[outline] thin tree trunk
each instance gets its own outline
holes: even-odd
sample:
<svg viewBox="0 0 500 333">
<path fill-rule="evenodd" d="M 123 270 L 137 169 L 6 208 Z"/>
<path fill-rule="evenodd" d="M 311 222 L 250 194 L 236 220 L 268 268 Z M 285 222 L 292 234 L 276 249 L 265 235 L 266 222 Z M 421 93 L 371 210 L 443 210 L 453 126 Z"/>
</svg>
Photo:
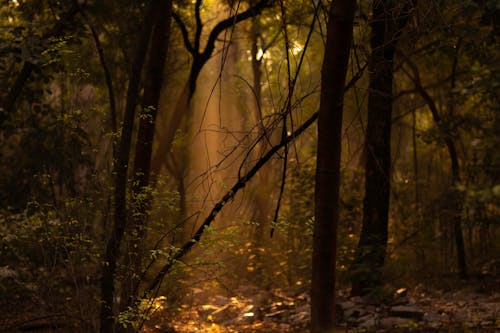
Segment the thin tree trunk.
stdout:
<svg viewBox="0 0 500 333">
<path fill-rule="evenodd" d="M 318 125 L 318 143 L 315 192 L 315 217 L 313 241 L 312 276 L 311 305 L 311 333 L 333 333 L 335 321 L 335 285 L 337 226 L 338 225 L 340 200 L 339 196 L 340 176 L 341 139 L 344 87 L 350 51 L 353 35 L 353 21 L 356 4 L 354 0 L 341 0 L 332 2 L 329 12 L 326 47 L 323 60 L 320 105 Z"/>
<path fill-rule="evenodd" d="M 413 110 L 412 115 L 412 144 L 414 180 L 414 204 L 415 216 L 417 220 L 417 228 L 422 232 L 427 235 L 426 230 L 422 215 L 421 201 L 420 197 L 419 174 L 418 152 L 417 137 L 417 119 L 416 110 Z M 425 268 L 425 250 L 423 246 L 419 246 L 416 250 L 417 257 L 419 262 L 418 264 L 422 269 Z"/>
<path fill-rule="evenodd" d="M 248 9 L 242 12 L 232 16 L 217 23 L 208 35 L 208 39 L 203 50 L 201 47 L 201 39 L 203 24 L 201 20 L 201 1 L 196 1 L 195 6 L 195 15 L 196 23 L 194 41 L 190 42 L 189 34 L 185 25 L 181 18 L 174 11 L 173 16 L 182 33 L 184 44 L 186 49 L 192 56 L 192 61 L 188 79 L 173 109 L 166 116 L 166 120 L 167 128 L 158 134 L 158 148 L 153 157 L 151 168 L 153 174 L 158 175 L 163 166 L 167 164 L 167 156 L 171 154 L 172 146 L 176 133 L 182 127 L 189 128 L 189 123 L 191 119 L 191 102 L 196 90 L 197 80 L 204 66 L 211 57 L 215 49 L 215 43 L 219 35 L 224 31 L 240 22 L 258 15 L 266 8 L 271 6 L 273 1 L 269 0 L 260 0 Z M 185 184 L 183 179 L 177 179 L 177 186 L 181 195 L 181 204 L 185 209 L 185 188 L 179 188 Z M 180 152 L 181 156 L 182 167 L 188 168 L 188 153 L 186 149 L 184 152 Z M 186 174 L 185 170 L 178 173 L 181 177 Z"/>
<path fill-rule="evenodd" d="M 138 290 L 139 278 L 141 272 L 143 241 L 146 235 L 146 227 L 151 199 L 150 176 L 152 147 L 161 91 L 164 80 L 164 70 L 168 49 L 168 41 L 170 36 L 172 5 L 172 0 L 163 0 L 158 9 L 161 15 L 157 15 L 152 34 L 150 51 L 144 83 L 144 91 L 142 99 L 142 106 L 133 166 L 132 198 L 134 207 L 134 211 L 131 217 L 132 224 L 128 252 L 128 271 L 122 287 L 122 310 L 134 303 Z"/>
<path fill-rule="evenodd" d="M 451 147 L 448 147 L 452 164 L 452 203 L 455 241 L 457 253 L 457 261 L 460 278 L 467 278 L 467 271 L 465 245 L 462 228 L 462 212 L 464 204 L 463 196 L 458 188 L 461 182 L 460 177 L 460 167 L 457 152 L 453 141 L 450 137 Z M 462 37 L 460 37 L 456 44 L 454 57 L 452 65 L 450 93 L 448 106 L 449 116 L 450 118 L 454 117 L 455 109 L 455 104 L 454 91 L 456 87 L 456 75 L 458 64 L 459 51 L 462 43 Z"/>
<path fill-rule="evenodd" d="M 114 302 L 115 290 L 114 286 L 116 269 L 119 257 L 119 249 L 127 224 L 127 200 L 126 192 L 128 180 L 128 170 L 131 147 L 132 135 L 136 107 L 138 102 L 141 74 L 147 51 L 153 24 L 162 0 L 153 0 L 146 9 L 143 21 L 142 31 L 138 37 L 137 48 L 135 52 L 135 57 L 132 66 L 128 85 L 127 98 L 124 115 L 119 146 L 115 163 L 115 170 L 116 174 L 115 183 L 114 214 L 114 222 L 110 237 L 107 243 L 103 261 L 101 284 L 101 299 L 100 320 L 101 324 L 100 333 L 113 333 L 115 328 L 114 309 Z"/>
<path fill-rule="evenodd" d="M 254 187 L 255 198 L 254 203 L 254 216 L 256 224 L 254 237 L 254 249 L 256 268 L 254 276 L 258 279 L 257 282 L 263 282 L 264 275 L 262 271 L 263 263 L 262 253 L 258 250 L 263 246 L 265 237 L 265 230 L 269 223 L 271 211 L 270 202 L 269 179 L 270 181 L 269 173 L 271 165 L 269 162 L 257 175 L 257 181 Z M 257 18 L 253 18 L 252 21 L 250 36 L 251 42 L 251 57 L 253 80 L 252 88 L 254 105 L 253 109 L 254 115 L 253 119 L 257 125 L 258 130 L 258 136 L 264 135 L 265 128 L 262 122 L 262 58 L 259 54 L 259 47 L 258 42 L 261 31 L 260 23 Z M 256 153 L 260 156 L 265 152 L 267 141 L 263 139 L 257 144 Z"/>
<path fill-rule="evenodd" d="M 111 74 L 105 58 L 104 51 L 97 32 L 95 28 L 92 26 L 85 13 L 82 10 L 82 12 L 88 23 L 87 24 L 92 34 L 96 48 L 98 52 L 99 58 L 103 71 L 105 78 L 106 84 L 108 91 L 108 95 L 110 111 L 110 122 L 112 134 L 115 135 L 117 132 L 117 122 L 116 103 L 113 82 Z M 115 141 L 113 138 L 113 154 L 115 154 Z"/>
</svg>

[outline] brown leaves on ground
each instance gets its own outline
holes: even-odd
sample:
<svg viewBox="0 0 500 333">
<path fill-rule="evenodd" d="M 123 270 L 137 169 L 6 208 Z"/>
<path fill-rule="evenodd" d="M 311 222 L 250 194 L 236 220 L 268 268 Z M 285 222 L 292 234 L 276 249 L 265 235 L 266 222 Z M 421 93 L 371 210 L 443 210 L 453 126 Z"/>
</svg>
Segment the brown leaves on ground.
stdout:
<svg viewBox="0 0 500 333">
<path fill-rule="evenodd" d="M 361 332 L 479 332 L 483 333 L 500 332 L 500 290 L 493 288 L 484 293 L 469 288 L 451 291 L 430 290 L 420 285 L 410 290 L 400 289 L 389 304 L 378 305 L 359 297 L 339 297 L 338 307 L 339 331 L 348 333 Z M 276 289 L 269 291 L 259 289 L 252 286 L 242 286 L 231 295 L 210 295 L 198 290 L 200 298 L 194 294 L 190 301 L 180 307 L 175 315 L 157 312 L 145 327 L 144 332 L 183 333 L 202 332 L 206 333 L 231 332 L 249 333 L 266 332 L 307 332 L 310 318 L 309 297 L 306 293 L 294 293 L 288 290 Z"/>
</svg>

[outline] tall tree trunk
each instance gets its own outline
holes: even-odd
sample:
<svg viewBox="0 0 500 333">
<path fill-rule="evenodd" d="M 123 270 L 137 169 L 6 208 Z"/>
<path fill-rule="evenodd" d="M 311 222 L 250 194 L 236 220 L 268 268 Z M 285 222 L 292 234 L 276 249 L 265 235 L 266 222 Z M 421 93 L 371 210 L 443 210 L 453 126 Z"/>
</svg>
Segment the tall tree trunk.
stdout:
<svg viewBox="0 0 500 333">
<path fill-rule="evenodd" d="M 263 279 L 265 275 L 262 270 L 263 266 L 263 256 L 259 249 L 263 247 L 265 236 L 265 231 L 269 224 L 271 212 L 270 197 L 271 192 L 269 187 L 270 173 L 272 163 L 270 162 L 260 170 L 253 190 L 254 192 L 254 213 L 253 217 L 256 223 L 253 241 L 256 267 L 254 275 L 257 279 L 257 283 L 264 283 Z M 261 27 L 258 18 L 253 18 L 251 24 L 250 38 L 251 44 L 251 58 L 253 82 L 252 86 L 253 94 L 253 109 L 254 117 L 249 118 L 254 121 L 258 129 L 258 138 L 265 134 L 265 127 L 262 121 L 262 55 L 259 55 L 259 38 L 261 34 Z M 265 153 L 268 141 L 262 138 L 256 148 L 256 154 L 258 158 Z"/>
<path fill-rule="evenodd" d="M 407 18 L 395 18 L 396 15 L 406 15 L 396 11 L 397 2 L 390 0 L 374 0 L 372 4 L 373 15 L 371 25 L 371 46 L 372 52 L 369 65 L 368 117 L 366 135 L 365 196 L 364 200 L 362 229 L 356 253 L 355 261 L 351 269 L 352 295 L 364 295 L 381 285 L 382 273 L 385 258 L 388 235 L 388 219 L 390 195 L 391 160 L 391 127 L 393 92 L 393 63 L 396 44 L 401 30 L 406 24 Z"/>
<path fill-rule="evenodd" d="M 100 333 L 110 333 L 114 332 L 115 321 L 114 316 L 114 302 L 115 290 L 114 286 L 116 269 L 119 257 L 119 249 L 127 224 L 127 200 L 126 192 L 128 180 L 128 170 L 135 113 L 139 97 L 139 91 L 142 69 L 146 55 L 153 25 L 156 15 L 159 15 L 159 8 L 162 0 L 153 0 L 148 6 L 145 11 L 143 22 L 143 26 L 137 41 L 137 47 L 129 78 L 126 103 L 119 146 L 115 163 L 115 172 L 114 223 L 111 231 L 111 235 L 107 243 L 103 261 L 101 283 L 101 299 L 100 320 L 101 324 Z"/>
<path fill-rule="evenodd" d="M 152 34 L 146 74 L 144 80 L 144 91 L 142 99 L 142 107 L 136 143 L 132 177 L 133 177 L 132 187 L 133 213 L 130 218 L 132 222 L 127 257 L 128 271 L 122 285 L 122 310 L 131 305 L 137 295 L 142 260 L 143 242 L 146 232 L 146 227 L 151 199 L 151 192 L 150 183 L 152 147 L 161 91 L 164 80 L 164 67 L 168 51 L 168 43 L 170 35 L 172 6 L 172 0 L 162 0 L 158 9 L 161 15 L 157 15 Z"/>
<path fill-rule="evenodd" d="M 447 145 L 450 157 L 452 170 L 452 187 L 451 191 L 452 199 L 451 206 L 453 218 L 455 242 L 457 253 L 457 261 L 460 278 L 467 278 L 467 273 L 466 256 L 464 240 L 462 228 L 462 212 L 464 204 L 463 194 L 460 192 L 459 187 L 461 183 L 460 174 L 460 166 L 457 151 L 452 138 L 450 137 Z M 462 42 L 462 37 L 459 37 L 456 44 L 455 49 L 451 72 L 451 83 L 449 92 L 448 109 L 450 120 L 455 116 L 455 100 L 454 96 L 456 87 L 456 78 L 459 54 Z"/>
<path fill-rule="evenodd" d="M 353 35 L 353 21 L 356 4 L 354 0 L 339 0 L 333 2 L 330 8 L 327 32 L 327 39 L 321 75 L 322 75 L 320 105 L 318 125 L 318 143 L 315 192 L 315 217 L 313 241 L 312 276 L 311 307 L 311 333 L 328 333 L 334 330 L 336 250 L 337 230 L 340 200 L 339 196 L 340 178 L 341 139 L 344 87 L 350 51 Z"/>
</svg>

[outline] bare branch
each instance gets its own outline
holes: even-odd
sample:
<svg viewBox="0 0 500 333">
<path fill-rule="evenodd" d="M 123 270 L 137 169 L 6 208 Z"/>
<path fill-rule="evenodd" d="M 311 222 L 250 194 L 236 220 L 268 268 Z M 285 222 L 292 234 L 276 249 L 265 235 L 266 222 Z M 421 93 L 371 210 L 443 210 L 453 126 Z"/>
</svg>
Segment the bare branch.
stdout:
<svg viewBox="0 0 500 333">
<path fill-rule="evenodd" d="M 186 27 L 184 23 L 180 17 L 177 13 L 173 12 L 172 16 L 176 22 L 179 27 L 181 31 L 184 43 L 187 50 L 194 56 L 196 55 L 196 52 L 191 43 L 189 39 L 189 35 Z"/>
<path fill-rule="evenodd" d="M 203 27 L 203 23 L 202 23 L 200 11 L 201 9 L 202 0 L 196 0 L 195 9 L 195 13 L 196 27 L 194 43 L 195 43 L 194 47 L 196 52 L 199 52 L 201 35 Z"/>
<path fill-rule="evenodd" d="M 251 7 L 245 11 L 239 14 L 234 15 L 218 23 L 212 30 L 209 35 L 207 43 L 204 50 L 202 54 L 203 58 L 208 60 L 213 51 L 215 47 L 215 42 L 218 36 L 221 32 L 238 23 L 249 18 L 254 17 L 261 13 L 264 9 L 271 6 L 275 2 L 272 0 L 261 0 L 255 5 Z"/>
<path fill-rule="evenodd" d="M 117 133 L 117 117 L 115 97 L 113 85 L 112 78 L 109 68 L 106 61 L 103 49 L 96 30 L 91 23 L 88 17 L 83 9 L 81 9 L 80 12 L 86 21 L 89 28 L 92 34 L 101 65 L 104 73 L 106 83 L 108 90 L 108 95 L 110 107 L 110 115 L 111 129 L 113 133 Z M 115 145 L 113 140 L 113 147 Z M 112 151 L 115 151 L 114 147 Z"/>
<path fill-rule="evenodd" d="M 222 209 L 241 189 L 245 187 L 247 182 L 251 180 L 255 175 L 277 152 L 297 138 L 317 120 L 319 112 L 316 112 L 292 133 L 282 138 L 278 144 L 270 148 L 255 164 L 245 175 L 239 177 L 237 181 L 225 195 L 215 205 L 209 214 L 195 233 L 191 240 L 185 243 L 167 262 L 149 285 L 144 292 L 144 297 L 150 295 L 161 283 L 165 275 L 169 272 L 173 265 L 187 254 L 194 245 L 200 241 L 206 228 L 210 227 L 215 218 Z M 366 66 L 366 64 L 351 80 L 345 87 L 346 91 L 353 87 L 357 81 L 361 78 Z"/>
</svg>

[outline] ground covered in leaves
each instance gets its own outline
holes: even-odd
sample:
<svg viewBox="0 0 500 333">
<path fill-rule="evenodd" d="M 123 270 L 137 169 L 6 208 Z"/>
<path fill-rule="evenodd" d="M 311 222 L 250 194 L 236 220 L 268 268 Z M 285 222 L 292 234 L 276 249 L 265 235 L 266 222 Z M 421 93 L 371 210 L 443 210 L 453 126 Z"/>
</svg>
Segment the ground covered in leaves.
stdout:
<svg viewBox="0 0 500 333">
<path fill-rule="evenodd" d="M 378 302 L 365 298 L 348 296 L 348 290 L 339 290 L 337 306 L 338 332 L 349 333 L 400 333 L 404 332 L 465 333 L 487 333 L 500 332 L 500 277 L 462 282 L 441 280 L 434 283 L 416 284 L 412 286 L 389 287 L 379 297 Z M 159 297 L 152 303 L 153 313 L 142 329 L 142 333 L 191 333 L 195 332 L 210 333 L 235 332 L 244 333 L 305 333 L 309 331 L 310 309 L 310 299 L 305 285 L 295 289 L 275 288 L 265 290 L 243 282 L 235 288 L 223 288 L 219 286 L 198 288 L 194 287 L 188 288 L 183 299 L 174 306 L 164 297 Z M 79 321 L 66 315 L 41 313 L 36 306 L 25 308 L 23 312 L 15 316 L 9 315 L 10 311 L 6 305 L 0 309 L 0 332 L 94 332 L 91 328 L 85 328 Z"/>
<path fill-rule="evenodd" d="M 339 321 L 338 326 L 339 332 L 474 332 L 488 333 L 500 331 L 500 280 L 476 282 L 473 287 L 467 285 L 451 288 L 431 288 L 419 285 L 409 288 L 395 289 L 388 299 L 386 295 L 383 304 L 377 304 L 361 297 L 348 297 L 346 291 L 340 291 L 337 308 Z M 262 290 L 246 284 L 233 291 L 214 295 L 195 287 L 176 312 L 167 311 L 160 305 L 143 330 L 147 333 L 238 332 L 242 333 L 273 332 L 307 332 L 310 318 L 310 300 L 307 293 L 280 289 Z"/>
</svg>

